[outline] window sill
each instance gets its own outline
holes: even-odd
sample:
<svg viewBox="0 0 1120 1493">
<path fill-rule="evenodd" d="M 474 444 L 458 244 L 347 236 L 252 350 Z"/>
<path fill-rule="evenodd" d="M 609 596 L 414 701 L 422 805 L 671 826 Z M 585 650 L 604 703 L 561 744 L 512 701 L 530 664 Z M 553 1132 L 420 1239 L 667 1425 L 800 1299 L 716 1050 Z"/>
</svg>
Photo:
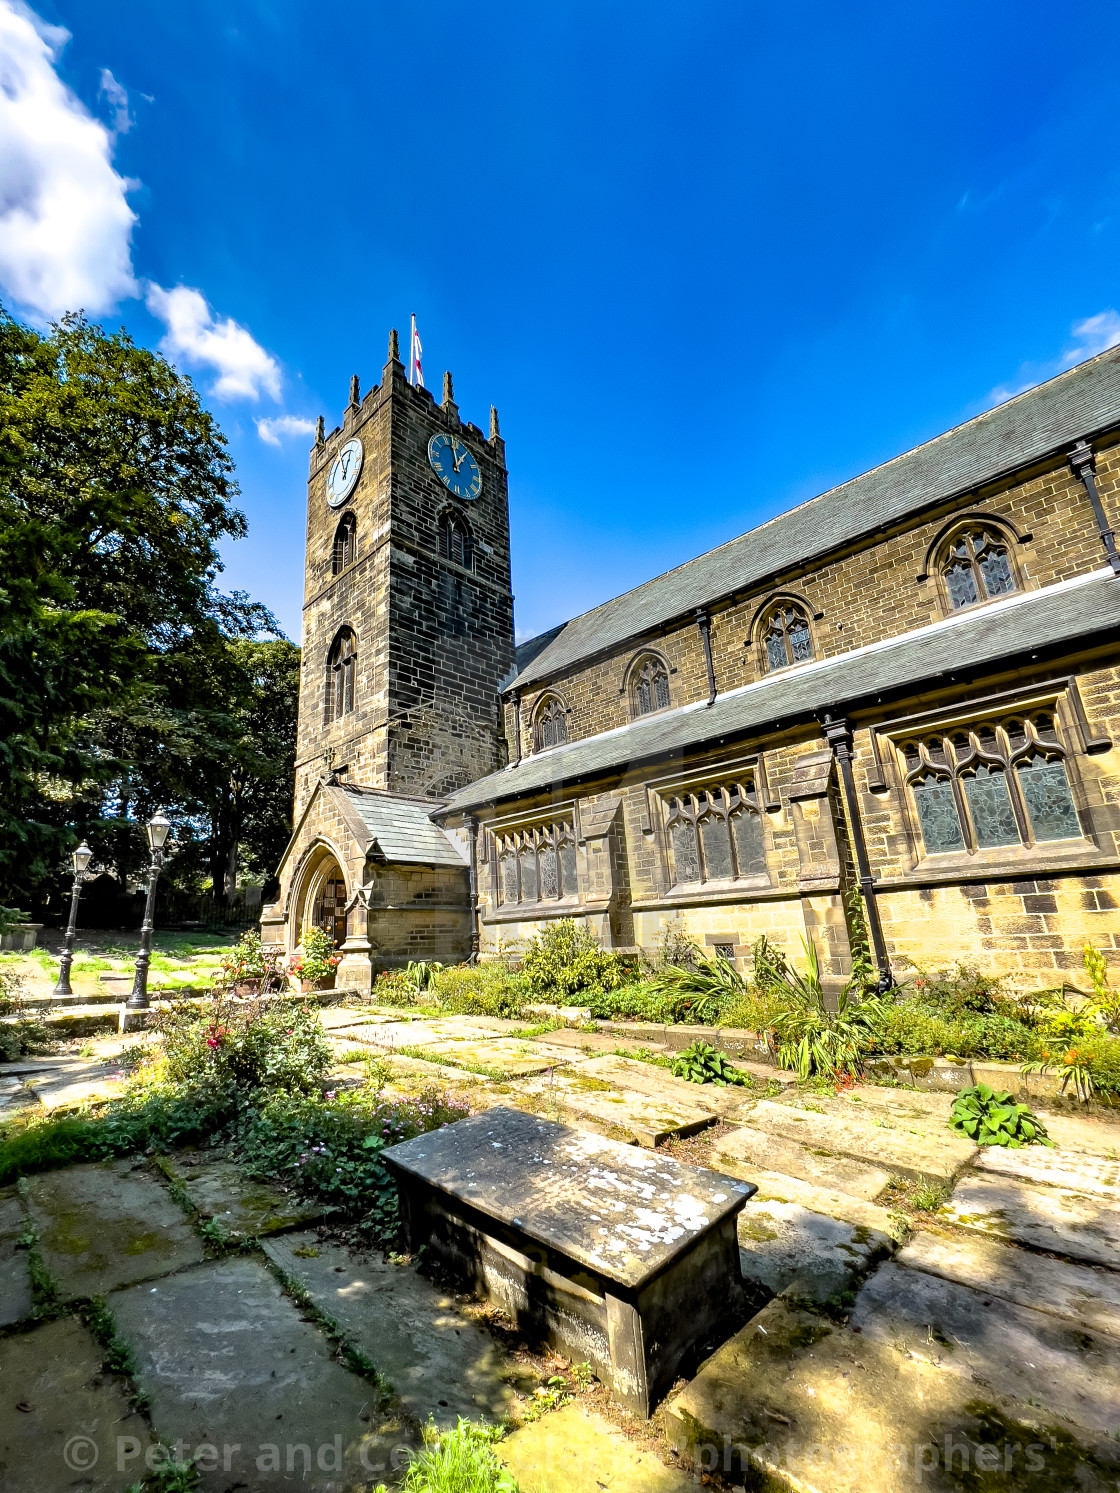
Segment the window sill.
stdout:
<svg viewBox="0 0 1120 1493">
<path fill-rule="evenodd" d="M 634 899 L 630 905 L 635 911 L 654 910 L 671 906 L 691 906 L 749 902 L 771 899 L 786 899 L 798 897 L 800 893 L 797 887 L 775 887 L 767 878 L 755 877 L 733 882 L 698 884 L 688 887 L 675 887 L 661 895 Z"/>
<path fill-rule="evenodd" d="M 971 883 L 984 880 L 1044 876 L 1065 872 L 1113 870 L 1120 867 L 1120 860 L 1090 842 L 1076 841 L 1048 842 L 1047 848 L 1012 846 L 980 851 L 943 853 L 923 859 L 905 873 L 877 878 L 876 889 L 902 888 L 925 884 Z"/>
<path fill-rule="evenodd" d="M 520 922 L 579 915 L 589 911 L 601 911 L 609 905 L 609 901 L 599 901 L 580 903 L 577 897 L 522 904 L 502 904 L 497 908 L 481 913 L 483 923 Z"/>
</svg>

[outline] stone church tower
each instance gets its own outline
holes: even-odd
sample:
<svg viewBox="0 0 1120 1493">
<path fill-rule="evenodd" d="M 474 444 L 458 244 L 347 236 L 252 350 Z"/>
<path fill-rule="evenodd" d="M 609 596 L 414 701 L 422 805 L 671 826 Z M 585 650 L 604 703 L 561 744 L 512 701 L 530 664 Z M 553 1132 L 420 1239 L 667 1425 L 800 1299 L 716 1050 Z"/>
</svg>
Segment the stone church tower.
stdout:
<svg viewBox="0 0 1120 1493">
<path fill-rule="evenodd" d="M 368 983 L 371 966 L 397 964 L 408 958 L 465 958 L 471 949 L 466 844 L 433 825 L 428 813 L 450 793 L 502 766 L 506 751 L 497 689 L 513 673 L 514 647 L 506 467 L 496 412 L 491 410 L 489 435 L 460 418 L 447 373 L 441 403 L 406 380 L 394 331 L 381 383 L 362 396 L 355 376 L 341 425 L 325 436 L 321 422 L 310 458 L 294 834 L 279 871 L 281 898 L 261 916 L 265 940 L 294 949 L 305 923 L 328 927 L 344 950 L 351 983 Z M 379 904 L 402 915 L 367 929 Z M 421 905 L 439 909 L 443 919 L 412 911 Z"/>
</svg>

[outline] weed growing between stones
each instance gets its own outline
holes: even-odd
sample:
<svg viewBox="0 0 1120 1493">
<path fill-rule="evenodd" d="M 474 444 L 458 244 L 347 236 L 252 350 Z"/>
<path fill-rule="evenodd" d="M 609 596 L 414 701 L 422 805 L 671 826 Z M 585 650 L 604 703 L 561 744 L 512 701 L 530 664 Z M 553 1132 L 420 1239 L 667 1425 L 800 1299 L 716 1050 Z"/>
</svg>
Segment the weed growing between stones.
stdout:
<svg viewBox="0 0 1120 1493">
<path fill-rule="evenodd" d="M 720 1086 L 743 1085 L 745 1081 L 744 1075 L 731 1064 L 729 1060 L 709 1044 L 697 1040 L 684 1049 L 672 1063 L 671 1071 L 675 1076 L 697 1084 L 713 1083 Z"/>
<path fill-rule="evenodd" d="M 425 1446 L 409 1467 L 399 1488 L 401 1493 L 519 1493 L 518 1484 L 500 1465 L 492 1447 L 505 1435 L 504 1428 L 473 1423 L 460 1417 L 454 1431 L 440 1431 L 431 1424 L 425 1431 Z M 379 1484 L 373 1493 L 389 1493 L 384 1484 Z"/>
<path fill-rule="evenodd" d="M 136 1385 L 137 1364 L 130 1345 L 118 1333 L 115 1320 L 103 1296 L 95 1296 L 79 1307 L 79 1316 L 105 1353 L 104 1366 L 106 1370 L 120 1376 L 128 1381 L 130 1402 L 139 1410 L 146 1412 L 149 1407 L 149 1398 Z"/>
<path fill-rule="evenodd" d="M 28 1271 L 32 1303 L 32 1318 L 39 1322 L 49 1322 L 65 1315 L 58 1288 L 43 1259 L 39 1249 L 39 1235 L 33 1224 L 28 1219 L 18 1241 L 18 1247 L 26 1250 L 28 1257 Z M 25 1183 L 20 1192 L 25 1192 Z"/>
<path fill-rule="evenodd" d="M 387 1409 L 395 1397 L 395 1387 L 361 1348 L 353 1344 L 336 1320 L 321 1310 L 299 1280 L 292 1276 L 273 1260 L 265 1256 L 265 1261 L 285 1291 L 300 1308 L 302 1313 L 317 1324 L 334 1345 L 339 1360 L 349 1369 L 370 1383 L 377 1393 L 379 1410 Z"/>
<path fill-rule="evenodd" d="M 950 1128 L 981 1146 L 992 1145 L 1015 1149 L 1034 1144 L 1052 1147 L 1044 1126 L 1026 1105 L 1016 1103 L 1009 1092 L 993 1090 L 989 1085 L 982 1083 L 961 1091 L 954 1100 L 949 1121 Z"/>
</svg>

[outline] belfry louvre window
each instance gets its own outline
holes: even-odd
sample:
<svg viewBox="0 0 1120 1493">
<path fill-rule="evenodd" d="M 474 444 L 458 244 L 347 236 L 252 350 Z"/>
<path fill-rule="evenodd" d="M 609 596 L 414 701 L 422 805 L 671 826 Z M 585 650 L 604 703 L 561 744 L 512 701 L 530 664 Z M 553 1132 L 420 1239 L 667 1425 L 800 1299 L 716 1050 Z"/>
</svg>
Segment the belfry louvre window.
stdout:
<svg viewBox="0 0 1120 1493">
<path fill-rule="evenodd" d="M 642 661 L 632 676 L 632 691 L 634 714 L 643 715 L 668 708 L 670 704 L 668 673 L 665 665 L 660 658 L 650 657 Z"/>
<path fill-rule="evenodd" d="M 782 603 L 770 613 L 763 630 L 763 641 L 768 672 L 787 667 L 793 664 L 811 660 L 813 656 L 812 640 L 808 619 L 800 607 L 790 603 Z"/>
<path fill-rule="evenodd" d="M 567 743 L 567 729 L 566 712 L 560 699 L 553 695 L 545 698 L 537 708 L 535 720 L 535 745 L 537 750 L 542 750 Z"/>
<path fill-rule="evenodd" d="M 336 530 L 332 558 L 332 574 L 337 575 L 353 563 L 356 557 L 356 522 L 353 513 L 347 513 L 341 519 Z"/>
<path fill-rule="evenodd" d="M 762 822 L 752 779 L 748 778 L 737 783 L 707 787 L 669 797 L 665 802 L 673 884 L 719 882 L 766 874 Z"/>
<path fill-rule="evenodd" d="M 561 821 L 550 825 L 536 826 L 494 836 L 494 865 L 496 869 L 497 897 L 501 906 L 544 903 L 576 898 L 578 893 L 576 844 L 571 821 Z"/>
<path fill-rule="evenodd" d="M 1006 544 L 996 532 L 982 528 L 973 528 L 957 534 L 951 541 L 943 556 L 942 569 L 951 609 L 957 609 L 1012 592 L 1017 589 Z"/>
<path fill-rule="evenodd" d="M 453 513 L 446 512 L 440 517 L 438 529 L 438 548 L 441 557 L 465 568 L 471 568 L 473 555 L 470 533 L 466 523 Z"/>
<path fill-rule="evenodd" d="M 1079 838 L 1083 833 L 1071 791 L 1063 747 L 1053 712 L 1046 710 L 914 738 L 901 745 L 908 785 L 912 795 L 927 854 L 959 852 Z"/>
<path fill-rule="evenodd" d="M 349 629 L 344 629 L 337 636 L 328 656 L 325 719 L 327 725 L 354 710 L 355 705 L 357 660 L 355 634 Z"/>
</svg>

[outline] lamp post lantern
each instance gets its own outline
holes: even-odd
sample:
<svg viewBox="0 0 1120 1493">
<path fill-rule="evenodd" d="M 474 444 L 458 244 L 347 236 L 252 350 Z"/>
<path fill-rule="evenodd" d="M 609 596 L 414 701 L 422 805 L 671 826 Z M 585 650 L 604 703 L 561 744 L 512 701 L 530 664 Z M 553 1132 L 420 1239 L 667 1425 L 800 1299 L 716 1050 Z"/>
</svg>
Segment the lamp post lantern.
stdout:
<svg viewBox="0 0 1120 1493">
<path fill-rule="evenodd" d="M 146 833 L 152 857 L 144 916 L 132 990 L 122 1011 L 122 1030 L 126 1029 L 127 1012 L 148 1010 L 147 979 L 150 960 L 156 892 L 159 875 L 163 864 L 165 844 L 171 829 L 170 821 L 158 809 L 146 826 Z"/>
<path fill-rule="evenodd" d="M 72 861 L 74 873 L 70 911 L 57 982 L 53 992 L 55 996 L 71 996 L 70 971 L 73 959 L 73 946 L 75 935 L 81 883 L 86 869 L 94 853 L 84 840 L 72 854 Z"/>
</svg>

